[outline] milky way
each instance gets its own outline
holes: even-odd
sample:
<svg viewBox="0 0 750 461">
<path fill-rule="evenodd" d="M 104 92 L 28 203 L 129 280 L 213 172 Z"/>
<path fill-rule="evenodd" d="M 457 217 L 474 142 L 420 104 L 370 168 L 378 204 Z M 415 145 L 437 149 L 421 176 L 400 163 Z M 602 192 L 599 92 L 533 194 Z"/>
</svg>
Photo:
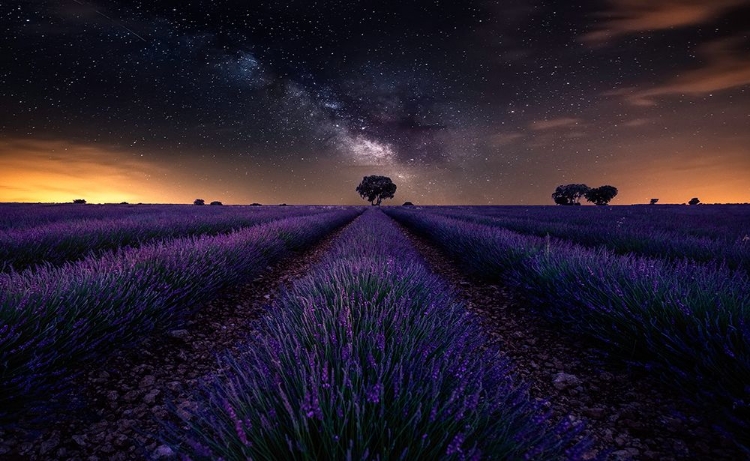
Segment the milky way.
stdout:
<svg viewBox="0 0 750 461">
<path fill-rule="evenodd" d="M 4 3 L 1 21 L 3 52 L 0 82 L 0 201 L 65 201 L 84 196 L 91 201 L 191 202 L 197 197 L 229 203 L 360 203 L 354 188 L 365 174 L 385 174 L 399 185 L 394 203 L 549 204 L 556 185 L 569 183 L 612 184 L 621 190 L 613 204 L 646 203 L 653 197 L 678 204 L 698 195 L 703 202 L 750 202 L 750 27 L 740 19 L 750 11 L 746 0 L 618 0 L 591 2 L 517 1 L 258 1 L 250 2 L 32 1 Z"/>
</svg>

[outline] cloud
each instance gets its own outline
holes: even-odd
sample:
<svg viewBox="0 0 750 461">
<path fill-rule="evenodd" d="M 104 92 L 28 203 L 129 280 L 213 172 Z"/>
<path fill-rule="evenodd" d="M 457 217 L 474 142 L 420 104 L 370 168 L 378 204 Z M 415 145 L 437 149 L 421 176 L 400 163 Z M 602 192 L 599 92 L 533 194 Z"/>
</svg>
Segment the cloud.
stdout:
<svg viewBox="0 0 750 461">
<path fill-rule="evenodd" d="M 581 41 L 594 45 L 601 45 L 621 36 L 634 34 L 647 31 L 661 30 L 700 24 L 712 21 L 731 9 L 744 5 L 746 0 L 661 0 L 657 1 L 649 0 L 609 0 L 610 10 L 598 15 L 602 19 L 601 24 L 592 31 L 585 34 L 581 37 Z"/>
<path fill-rule="evenodd" d="M 95 203 L 129 201 L 143 201 L 160 188 L 150 181 L 150 177 L 164 174 L 164 169 L 141 159 L 135 159 L 114 149 L 102 146 L 77 144 L 64 141 L 40 140 L 0 139 L 0 184 L 4 185 L 0 191 L 0 201 L 49 202 L 67 202 L 80 197 Z"/>
<path fill-rule="evenodd" d="M 517 141 L 525 137 L 523 133 L 517 132 L 498 132 L 488 136 L 488 144 L 493 147 L 500 147 L 515 143 Z"/>
<path fill-rule="evenodd" d="M 676 77 L 662 84 L 646 89 L 624 88 L 603 93 L 610 96 L 622 96 L 630 103 L 637 106 L 651 106 L 656 105 L 656 99 L 660 97 L 679 95 L 699 96 L 743 86 L 750 85 L 750 57 L 736 50 L 739 44 L 739 39 L 724 39 L 708 43 L 700 47 L 697 51 L 704 59 L 706 63 L 703 67 L 685 71 Z"/>
<path fill-rule="evenodd" d="M 529 128 L 537 131 L 544 130 L 559 129 L 563 128 L 566 129 L 575 127 L 578 128 L 584 126 L 583 122 L 580 118 L 563 117 L 558 118 L 548 119 L 533 121 L 529 124 Z"/>
</svg>

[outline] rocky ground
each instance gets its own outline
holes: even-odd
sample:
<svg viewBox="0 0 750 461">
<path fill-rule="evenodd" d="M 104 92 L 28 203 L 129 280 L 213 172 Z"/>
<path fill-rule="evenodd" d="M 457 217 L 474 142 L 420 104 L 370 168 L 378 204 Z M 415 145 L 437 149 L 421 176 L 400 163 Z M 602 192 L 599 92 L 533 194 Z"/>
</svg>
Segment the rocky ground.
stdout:
<svg viewBox="0 0 750 461">
<path fill-rule="evenodd" d="M 434 271 L 451 282 L 469 310 L 478 314 L 486 331 L 514 364 L 515 371 L 530 387 L 529 393 L 536 399 L 547 401 L 555 416 L 569 415 L 576 421 L 583 420 L 587 428 L 585 433 L 595 441 L 591 457 L 606 453 L 613 460 L 741 460 L 746 458 L 730 441 L 719 435 L 693 410 L 680 401 L 668 387 L 640 370 L 628 369 L 602 360 L 602 355 L 585 343 L 569 336 L 538 316 L 523 302 L 522 296 L 503 286 L 483 283 L 466 277 L 453 262 L 422 239 L 404 230 Z"/>
<path fill-rule="evenodd" d="M 275 267 L 269 267 L 252 282 L 236 288 L 203 307 L 185 327 L 145 341 L 139 348 L 115 355 L 102 367 L 86 371 L 74 386 L 80 390 L 82 409 L 61 417 L 58 422 L 35 427 L 22 421 L 23 429 L 0 431 L 0 460 L 141 460 L 174 458 L 174 453 L 158 439 L 159 426 L 158 419 L 168 419 L 165 404 L 168 400 L 179 407 L 190 404 L 189 397 L 201 378 L 218 371 L 216 356 L 236 349 L 252 333 L 248 326 L 261 315 L 274 297 L 293 280 L 301 277 L 320 259 L 340 230 L 310 250 L 287 258 Z"/>
<path fill-rule="evenodd" d="M 247 325 L 259 317 L 280 288 L 301 276 L 325 253 L 336 233 L 314 248 L 268 269 L 251 283 L 237 288 L 204 307 L 186 327 L 148 340 L 138 348 L 112 357 L 105 366 L 86 371 L 76 384 L 86 408 L 61 418 L 56 423 L 34 428 L 29 424 L 22 424 L 24 429 L 0 431 L 0 460 L 133 460 L 174 458 L 174 453 L 158 439 L 158 419 L 168 417 L 165 407 L 167 401 L 175 402 L 178 407 L 189 404 L 189 395 L 201 378 L 217 371 L 217 355 L 236 348 L 250 332 Z M 702 459 L 722 460 L 743 459 L 742 454 L 669 393 L 669 389 L 642 374 L 602 363 L 597 353 L 540 320 L 506 287 L 484 284 L 469 280 L 457 270 L 455 265 L 432 247 L 407 232 L 434 271 L 450 281 L 469 309 L 479 314 L 485 329 L 514 363 L 516 372 L 529 384 L 531 396 L 548 402 L 556 417 L 567 415 L 587 423 L 586 434 L 596 442 L 591 457 L 609 451 L 613 459 L 673 460 Z"/>
</svg>

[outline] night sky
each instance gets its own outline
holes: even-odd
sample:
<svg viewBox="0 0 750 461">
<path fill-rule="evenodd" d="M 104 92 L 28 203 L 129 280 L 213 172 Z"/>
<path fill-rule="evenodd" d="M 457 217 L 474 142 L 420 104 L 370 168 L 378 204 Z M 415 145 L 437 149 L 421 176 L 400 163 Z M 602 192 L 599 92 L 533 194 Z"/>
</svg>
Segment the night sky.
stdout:
<svg viewBox="0 0 750 461">
<path fill-rule="evenodd" d="M 120 1 L 110 0 L 0 1 L 0 202 L 68 202 L 81 197 L 91 202 L 191 203 L 196 198 L 228 204 L 366 204 L 354 190 L 365 174 L 389 175 L 398 187 L 393 204 L 553 204 L 550 195 L 559 184 L 613 185 L 621 191 L 611 204 L 686 202 L 696 196 L 703 202 L 750 202 L 750 23 L 750 0 L 638 0 L 580 1 L 390 0 Z"/>
</svg>

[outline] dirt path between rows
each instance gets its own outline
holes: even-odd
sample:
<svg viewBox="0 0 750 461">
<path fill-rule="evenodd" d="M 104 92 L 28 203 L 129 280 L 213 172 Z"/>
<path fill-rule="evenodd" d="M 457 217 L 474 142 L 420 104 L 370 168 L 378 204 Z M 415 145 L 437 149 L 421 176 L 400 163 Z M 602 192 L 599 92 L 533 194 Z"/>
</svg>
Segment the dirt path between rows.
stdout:
<svg viewBox="0 0 750 461">
<path fill-rule="evenodd" d="M 148 339 L 137 349 L 115 355 L 102 367 L 87 372 L 75 384 L 80 390 L 81 409 L 68 413 L 70 417 L 45 427 L 17 429 L 0 433 L 0 460 L 70 460 L 74 461 L 172 459 L 175 454 L 157 439 L 159 428 L 156 418 L 168 418 L 165 401 L 175 402 L 178 407 L 189 404 L 188 397 L 201 378 L 217 372 L 217 356 L 229 351 L 236 351 L 251 332 L 248 326 L 262 315 L 271 300 L 292 281 L 303 276 L 327 251 L 335 239 L 350 223 L 326 237 L 313 247 L 298 254 L 290 255 L 248 284 L 234 288 L 202 308 L 184 329 L 170 331 L 165 335 Z"/>
<path fill-rule="evenodd" d="M 670 393 L 669 388 L 639 370 L 632 370 L 604 361 L 590 346 L 569 336 L 534 314 L 517 293 L 507 287 L 483 283 L 469 278 L 460 271 L 457 265 L 425 240 L 398 224 L 424 257 L 432 271 L 446 279 L 453 285 L 469 311 L 477 314 L 490 337 L 514 363 L 515 373 L 529 384 L 532 398 L 546 401 L 557 419 L 568 414 L 575 420 L 585 420 L 587 427 L 586 434 L 596 442 L 591 457 L 610 451 L 610 459 L 665 460 L 740 460 L 746 458 L 732 443 L 719 435 L 691 409 Z"/>
</svg>

